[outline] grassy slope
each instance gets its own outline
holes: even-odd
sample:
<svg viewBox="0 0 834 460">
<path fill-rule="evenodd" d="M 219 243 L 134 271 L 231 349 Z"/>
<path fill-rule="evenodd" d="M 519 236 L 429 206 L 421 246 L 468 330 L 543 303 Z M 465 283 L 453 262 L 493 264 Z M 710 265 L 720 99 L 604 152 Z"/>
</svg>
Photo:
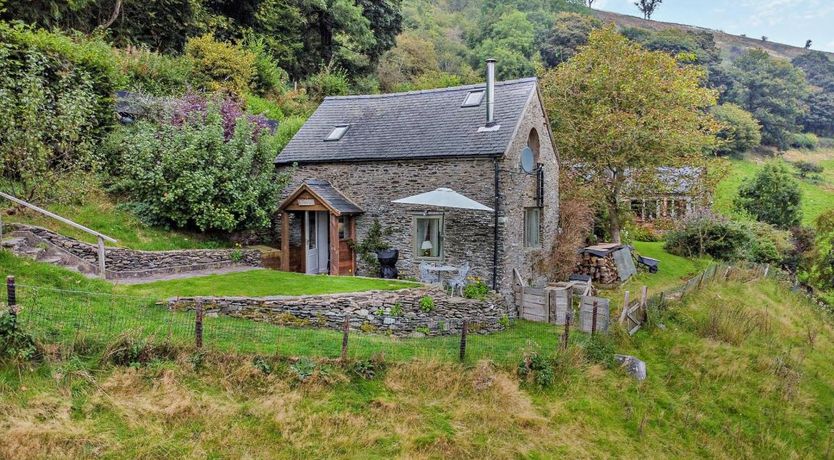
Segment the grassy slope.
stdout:
<svg viewBox="0 0 834 460">
<path fill-rule="evenodd" d="M 830 323 L 804 300 L 769 282 L 731 282 L 690 297 L 687 303 L 658 319 L 666 328 L 647 330 L 632 338 L 617 336 L 617 350 L 642 357 L 648 364 L 649 380 L 639 384 L 618 370 L 587 363 L 577 348 L 560 356 L 555 387 L 541 390 L 518 383 L 512 365 L 454 364 L 422 359 L 392 364 L 372 380 L 362 380 L 334 365 L 327 365 L 308 383 L 299 383 L 288 361 L 272 361 L 275 372 L 267 376 L 254 367 L 251 358 L 207 354 L 202 371 L 194 372 L 187 353 L 174 360 L 159 360 L 137 369 L 99 364 L 96 359 L 70 359 L 30 367 L 0 366 L 0 458 L 105 456 L 117 458 L 186 457 L 324 458 L 445 457 L 449 458 L 656 457 L 783 458 L 823 457 L 831 450 L 834 397 L 834 332 Z"/>
<path fill-rule="evenodd" d="M 87 193 L 82 203 L 45 206 L 48 210 L 75 222 L 119 240 L 117 246 L 143 250 L 166 250 L 200 248 L 213 248 L 229 246 L 228 242 L 211 238 L 201 234 L 169 230 L 147 226 L 142 223 L 131 213 L 118 207 L 102 192 L 94 190 Z M 86 233 L 35 212 L 27 211 L 10 216 L 3 216 L 4 222 L 17 222 L 41 226 L 71 237 L 94 244 L 97 238 Z"/>
<path fill-rule="evenodd" d="M 824 211 L 834 208 L 834 150 L 815 152 L 801 152 L 793 151 L 788 153 L 784 159 L 791 161 L 795 161 L 803 159 L 823 165 L 825 169 L 820 183 L 814 183 L 808 180 L 801 181 L 800 186 L 802 191 L 803 225 L 812 225 L 814 220 Z M 733 202 L 738 190 L 744 179 L 752 177 L 762 166 L 763 162 L 758 159 L 731 160 L 732 169 L 729 174 L 718 186 L 716 190 L 714 206 L 719 212 L 730 215 L 734 215 Z"/>
</svg>

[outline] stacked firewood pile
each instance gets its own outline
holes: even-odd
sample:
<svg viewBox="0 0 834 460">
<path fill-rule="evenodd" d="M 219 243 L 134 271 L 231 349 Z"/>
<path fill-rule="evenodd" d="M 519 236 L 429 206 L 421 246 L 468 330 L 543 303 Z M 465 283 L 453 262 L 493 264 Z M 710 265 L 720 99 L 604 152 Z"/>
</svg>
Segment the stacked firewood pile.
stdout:
<svg viewBox="0 0 834 460">
<path fill-rule="evenodd" d="M 600 257 L 589 253 L 585 253 L 581 255 L 575 271 L 579 274 L 591 276 L 594 283 L 606 285 L 618 283 L 619 279 L 619 274 L 614 259 L 613 254 L 604 257 Z"/>
</svg>

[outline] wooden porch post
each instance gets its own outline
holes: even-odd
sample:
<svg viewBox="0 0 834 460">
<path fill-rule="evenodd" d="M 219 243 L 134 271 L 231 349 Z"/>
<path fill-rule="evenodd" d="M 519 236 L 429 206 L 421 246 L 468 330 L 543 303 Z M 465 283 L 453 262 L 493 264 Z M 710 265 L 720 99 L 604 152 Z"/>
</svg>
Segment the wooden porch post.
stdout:
<svg viewBox="0 0 834 460">
<path fill-rule="evenodd" d="M 281 215 L 281 270 L 287 272 L 290 270 L 290 245 L 289 222 L 289 213 L 282 210 Z"/>
<path fill-rule="evenodd" d="M 339 217 L 331 213 L 329 215 L 329 256 L 330 260 L 329 267 L 329 275 L 340 275 L 339 271 L 340 259 L 339 236 Z"/>
<path fill-rule="evenodd" d="M 349 239 L 354 242 L 356 241 L 356 216 L 354 215 L 348 217 L 349 223 Z M 351 257 L 350 266 L 351 264 L 351 275 L 354 276 L 356 275 L 356 255 L 355 251 L 351 249 L 350 251 Z"/>
</svg>

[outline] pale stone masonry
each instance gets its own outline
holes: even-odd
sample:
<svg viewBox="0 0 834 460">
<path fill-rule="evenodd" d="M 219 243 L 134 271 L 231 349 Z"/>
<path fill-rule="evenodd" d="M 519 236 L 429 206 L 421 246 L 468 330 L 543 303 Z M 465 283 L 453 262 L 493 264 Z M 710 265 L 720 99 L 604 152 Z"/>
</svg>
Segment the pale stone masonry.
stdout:
<svg viewBox="0 0 834 460">
<path fill-rule="evenodd" d="M 361 243 L 376 218 L 386 231 L 385 241 L 400 252 L 398 267 L 401 277 L 419 277 L 419 263 L 425 260 L 418 252 L 416 217 L 442 214 L 443 246 L 441 257 L 430 261 L 457 266 L 469 262 L 473 274 L 511 299 L 515 269 L 525 283 L 542 284 L 546 277 L 546 259 L 552 250 L 559 220 L 559 166 L 547 118 L 543 110 L 537 79 L 529 79 L 495 83 L 495 118 L 493 126 L 486 123 L 484 105 L 470 107 L 460 106 L 468 94 L 484 90 L 484 84 L 390 95 L 328 98 L 276 159 L 279 169 L 294 168 L 292 181 L 283 198 L 297 192 L 306 181 L 327 181 L 337 193 L 361 209 L 361 213 L 345 213 L 356 227 L 352 240 Z M 393 200 L 442 188 L 449 188 L 498 211 L 496 216 L 490 212 L 397 205 Z M 297 257 L 305 223 L 303 207 L 288 207 L 288 247 L 293 248 L 292 256 Z M 525 209 L 539 209 L 539 244 L 525 244 Z M 542 170 L 524 172 L 521 164 L 522 150 L 529 146 Z M 324 141 L 336 125 L 350 125 L 341 140 Z M 356 267 L 356 274 L 375 276 L 360 262 Z M 319 204 L 313 193 L 308 204 Z M 323 198 L 321 209 L 329 208 Z"/>
</svg>

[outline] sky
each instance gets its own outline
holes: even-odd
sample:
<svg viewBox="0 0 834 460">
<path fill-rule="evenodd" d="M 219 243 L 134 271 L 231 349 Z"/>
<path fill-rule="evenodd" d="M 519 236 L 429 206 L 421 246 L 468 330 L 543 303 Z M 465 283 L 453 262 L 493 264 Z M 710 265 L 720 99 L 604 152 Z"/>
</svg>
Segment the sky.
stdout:
<svg viewBox="0 0 834 460">
<path fill-rule="evenodd" d="M 829 51 L 834 52 L 834 0 L 665 0 L 657 9 L 651 19 L 662 21 L 680 23 L 710 28 L 732 34 L 758 38 L 767 36 L 768 40 L 802 47 L 808 39 L 813 40 L 813 49 Z M 595 9 L 640 16 L 642 15 L 634 4 L 634 0 L 596 0 L 594 4 Z"/>
</svg>

